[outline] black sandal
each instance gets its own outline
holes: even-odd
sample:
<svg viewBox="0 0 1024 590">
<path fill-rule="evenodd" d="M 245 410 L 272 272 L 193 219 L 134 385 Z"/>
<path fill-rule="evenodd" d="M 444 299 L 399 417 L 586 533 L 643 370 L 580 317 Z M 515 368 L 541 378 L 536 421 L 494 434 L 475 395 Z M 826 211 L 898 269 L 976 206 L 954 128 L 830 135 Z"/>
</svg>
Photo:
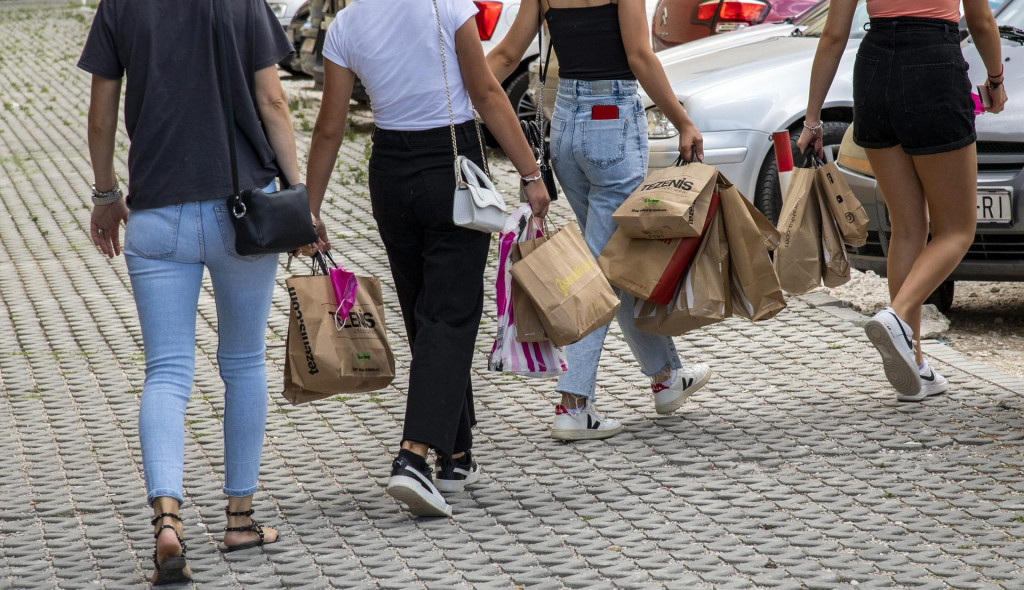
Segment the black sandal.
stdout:
<svg viewBox="0 0 1024 590">
<path fill-rule="evenodd" d="M 186 583 L 191 581 L 191 576 L 187 569 L 186 557 L 187 549 L 185 542 L 172 525 L 163 523 L 154 534 L 154 538 L 158 539 L 163 530 L 168 529 L 173 531 L 181 547 L 181 555 L 166 558 L 162 563 L 158 561 L 158 551 L 154 547 L 153 560 L 156 570 L 156 578 L 151 584 L 155 586 L 160 585 Z M 151 519 L 151 525 L 156 526 L 164 517 L 169 517 L 179 522 L 183 522 L 178 514 L 170 513 L 162 513 Z"/>
<path fill-rule="evenodd" d="M 252 541 L 231 546 L 225 545 L 225 552 L 233 552 L 262 546 L 265 544 L 277 543 L 277 539 L 266 543 L 263 527 L 251 518 L 254 513 L 254 508 L 243 512 L 232 512 L 226 508 L 225 512 L 228 517 L 250 517 L 250 525 L 245 526 L 235 527 L 225 527 L 224 532 L 254 532 L 259 536 L 258 540 Z"/>
</svg>

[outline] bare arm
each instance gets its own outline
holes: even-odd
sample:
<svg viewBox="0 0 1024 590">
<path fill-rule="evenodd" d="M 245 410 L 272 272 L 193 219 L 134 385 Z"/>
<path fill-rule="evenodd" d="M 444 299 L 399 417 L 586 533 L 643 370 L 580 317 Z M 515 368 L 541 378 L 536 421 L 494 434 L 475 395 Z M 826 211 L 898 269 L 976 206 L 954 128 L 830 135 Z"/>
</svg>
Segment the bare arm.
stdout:
<svg viewBox="0 0 1024 590">
<path fill-rule="evenodd" d="M 310 150 L 307 161 L 306 182 L 311 208 L 322 244 L 317 245 L 325 251 L 331 247 L 325 227 L 320 217 L 323 200 L 344 136 L 350 101 L 355 80 L 354 72 L 325 59 L 324 64 L 324 87 L 321 106 L 313 129 Z"/>
<path fill-rule="evenodd" d="M 509 30 L 496 47 L 491 50 L 486 56 L 487 64 L 496 79 L 500 82 L 505 80 L 516 68 L 522 59 L 530 43 L 534 38 L 538 31 L 540 8 L 539 4 L 540 0 L 523 0 L 519 6 L 519 10 L 512 25 Z"/>
<path fill-rule="evenodd" d="M 114 171 L 113 160 L 122 79 L 108 79 L 93 75 L 92 80 L 87 132 L 90 157 L 94 175 L 94 185 L 98 191 L 109 191 L 117 185 L 117 179 Z M 90 221 L 90 232 L 93 243 L 97 245 L 106 256 L 113 257 L 120 254 L 120 224 L 127 220 L 128 210 L 123 200 L 94 207 Z"/>
<path fill-rule="evenodd" d="M 985 110 L 995 113 L 1002 111 L 1006 99 L 1005 88 L 1002 84 L 1003 78 L 1003 67 L 1001 51 L 1001 42 L 997 25 L 987 0 L 964 0 L 963 5 L 968 28 L 983 60 L 988 74 L 986 83 L 990 88 L 990 92 L 992 96 L 992 106 Z M 991 89 L 993 83 L 999 84 L 995 90 Z"/>
<path fill-rule="evenodd" d="M 254 82 L 256 105 L 265 129 L 269 143 L 275 154 L 279 167 L 289 183 L 298 183 L 299 177 L 295 139 L 286 96 L 281 85 L 276 65 L 256 71 Z"/>
<path fill-rule="evenodd" d="M 657 106 L 668 118 L 679 132 L 679 148 L 681 156 L 689 159 L 692 147 L 696 148 L 698 158 L 703 159 L 703 139 L 700 132 L 690 119 L 677 98 L 661 64 L 648 42 L 649 29 L 643 0 L 618 0 L 618 14 L 621 34 L 630 68 L 640 84 Z"/>
<path fill-rule="evenodd" d="M 538 167 L 507 96 L 490 70 L 483 52 L 474 20 L 469 20 L 458 29 L 455 36 L 456 51 L 464 83 L 472 101 L 490 131 L 495 137 L 521 176 L 532 176 L 538 171 Z M 546 214 L 550 200 L 543 182 L 534 181 L 526 185 L 525 193 L 535 215 L 541 218 Z"/>
<path fill-rule="evenodd" d="M 848 42 L 857 0 L 832 0 L 830 6 L 825 26 L 818 44 L 812 67 L 808 102 L 805 117 L 805 125 L 813 127 L 819 124 L 822 106 L 833 81 L 844 51 Z M 796 145 L 802 153 L 813 140 L 816 151 L 820 154 L 822 147 L 822 129 L 811 130 L 804 127 Z"/>
</svg>

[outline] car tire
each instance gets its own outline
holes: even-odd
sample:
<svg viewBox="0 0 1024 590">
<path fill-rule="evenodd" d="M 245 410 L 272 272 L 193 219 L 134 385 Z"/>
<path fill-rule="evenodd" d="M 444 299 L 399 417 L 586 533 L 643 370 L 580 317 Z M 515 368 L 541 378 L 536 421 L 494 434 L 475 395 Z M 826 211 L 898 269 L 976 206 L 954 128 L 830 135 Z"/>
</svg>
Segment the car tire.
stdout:
<svg viewBox="0 0 1024 590">
<path fill-rule="evenodd" d="M 955 286 L 955 282 L 951 280 L 947 280 L 940 285 L 926 300 L 925 304 L 933 304 L 940 312 L 945 313 L 950 310 L 954 302 Z"/>
<path fill-rule="evenodd" d="M 301 67 L 301 46 L 304 39 L 302 35 L 301 30 L 309 19 L 311 11 L 308 3 L 302 5 L 293 17 L 286 31 L 289 38 L 293 45 L 294 53 L 287 56 L 278 64 L 284 69 L 294 75 L 304 76 L 305 74 Z"/>
<path fill-rule="evenodd" d="M 753 199 L 754 206 L 774 224 L 777 224 L 782 206 L 782 196 L 777 163 L 773 147 L 768 154 L 759 172 L 755 187 L 756 193 Z M 849 123 L 845 122 L 830 121 L 824 122 L 823 133 L 823 143 L 826 154 L 826 160 L 834 160 Z M 800 164 L 796 144 L 800 132 L 793 132 L 791 136 L 791 145 L 796 163 Z"/>
</svg>

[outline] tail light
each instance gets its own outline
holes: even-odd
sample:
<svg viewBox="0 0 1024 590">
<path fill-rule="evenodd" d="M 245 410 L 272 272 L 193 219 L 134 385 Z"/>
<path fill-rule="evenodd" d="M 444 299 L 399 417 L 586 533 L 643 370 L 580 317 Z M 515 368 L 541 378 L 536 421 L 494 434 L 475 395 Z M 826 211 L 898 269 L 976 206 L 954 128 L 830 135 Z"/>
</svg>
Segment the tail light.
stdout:
<svg viewBox="0 0 1024 590">
<path fill-rule="evenodd" d="M 715 33 L 726 32 L 760 23 L 765 19 L 770 9 L 770 5 L 765 0 L 705 0 L 697 5 L 694 17 L 695 24 L 702 24 L 711 27 Z"/>
<path fill-rule="evenodd" d="M 491 39 L 497 26 L 502 9 L 502 2 L 488 1 L 475 1 L 474 3 L 478 10 L 476 17 L 476 21 L 480 38 L 483 42 Z"/>
</svg>

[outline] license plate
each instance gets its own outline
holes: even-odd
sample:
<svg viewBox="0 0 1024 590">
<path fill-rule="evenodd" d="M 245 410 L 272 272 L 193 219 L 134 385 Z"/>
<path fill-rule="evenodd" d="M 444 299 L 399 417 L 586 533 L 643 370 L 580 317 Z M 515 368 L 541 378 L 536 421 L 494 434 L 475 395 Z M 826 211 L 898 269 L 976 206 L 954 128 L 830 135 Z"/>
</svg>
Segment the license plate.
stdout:
<svg viewBox="0 0 1024 590">
<path fill-rule="evenodd" d="M 1013 219 L 1013 189 L 1009 187 L 979 187 L 977 194 L 977 219 L 979 223 L 1011 223 Z"/>
</svg>

